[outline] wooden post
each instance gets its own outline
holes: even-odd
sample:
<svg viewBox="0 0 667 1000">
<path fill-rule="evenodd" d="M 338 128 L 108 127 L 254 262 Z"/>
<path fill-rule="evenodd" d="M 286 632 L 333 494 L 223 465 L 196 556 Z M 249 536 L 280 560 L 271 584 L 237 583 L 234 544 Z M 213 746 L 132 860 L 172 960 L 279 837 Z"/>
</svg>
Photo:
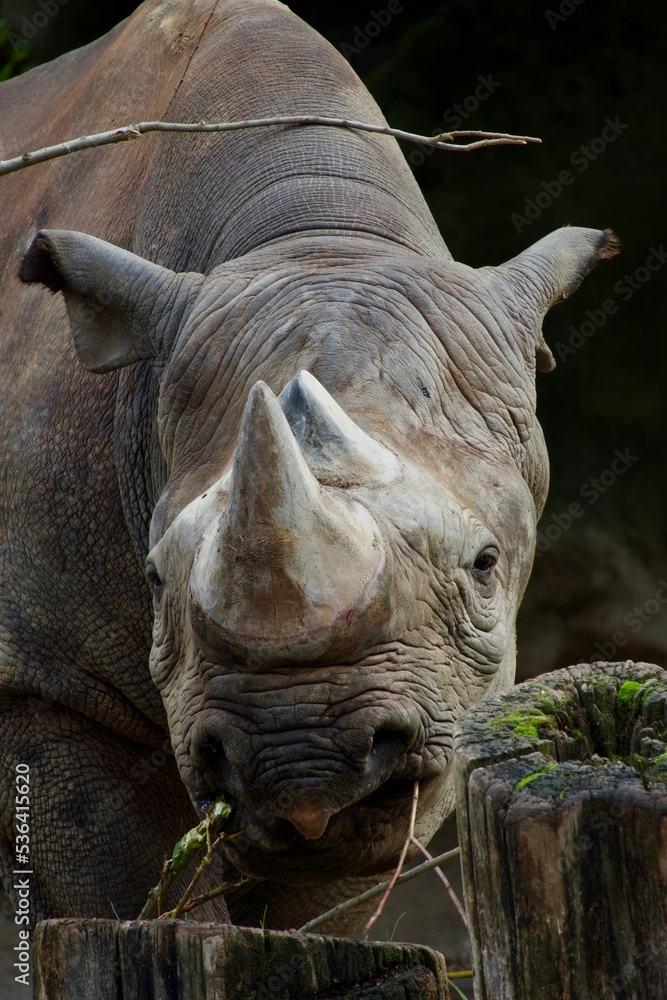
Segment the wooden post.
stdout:
<svg viewBox="0 0 667 1000">
<path fill-rule="evenodd" d="M 471 708 L 460 721 L 455 734 L 457 805 L 465 892 L 471 934 L 476 1000 L 656 1000 L 667 997 L 667 672 L 654 665 L 627 663 L 578 665 L 539 677 Z"/>
<path fill-rule="evenodd" d="M 333 997 L 354 1000 L 450 1000 L 443 957 L 428 948 L 405 944 L 360 942 L 344 939 L 174 920 L 118 921 L 99 919 L 57 919 L 38 923 L 35 939 L 36 1000 L 297 1000 L 326 1000 Z"/>
</svg>

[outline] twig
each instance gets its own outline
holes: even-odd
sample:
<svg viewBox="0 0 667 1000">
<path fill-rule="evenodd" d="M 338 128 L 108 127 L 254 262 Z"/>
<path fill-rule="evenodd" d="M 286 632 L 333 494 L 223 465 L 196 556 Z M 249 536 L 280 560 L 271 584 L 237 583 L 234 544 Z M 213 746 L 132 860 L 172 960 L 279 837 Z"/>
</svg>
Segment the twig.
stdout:
<svg viewBox="0 0 667 1000">
<path fill-rule="evenodd" d="M 222 799 L 218 799 L 209 809 L 204 819 L 197 826 L 186 833 L 177 843 L 172 854 L 163 867 L 158 885 L 151 890 L 138 919 L 149 919 L 155 917 L 162 902 L 162 896 L 168 892 L 176 879 L 205 845 L 209 846 L 211 833 L 217 834 L 220 827 L 231 812 L 231 806 Z"/>
<path fill-rule="evenodd" d="M 400 854 L 398 863 L 391 879 L 375 910 L 368 920 L 364 928 L 364 932 L 368 932 L 382 912 L 385 904 L 401 873 L 409 847 L 413 837 L 419 793 L 419 784 L 416 780 L 413 787 L 413 792 L 408 832 Z"/>
<path fill-rule="evenodd" d="M 193 898 L 183 905 L 180 912 L 185 913 L 200 905 L 218 897 L 223 894 L 233 891 L 255 880 L 248 877 L 244 877 L 235 883 L 224 884 Z M 175 909 L 164 914 L 163 919 L 171 918 L 175 915 Z"/>
<path fill-rule="evenodd" d="M 448 879 L 438 866 L 435 870 L 443 883 L 463 922 L 464 926 L 468 929 L 467 916 L 463 905 Z M 414 844 L 428 860 L 432 860 L 432 856 L 429 851 L 425 848 L 417 838 L 413 835 L 411 839 Z"/>
<path fill-rule="evenodd" d="M 325 923 L 336 918 L 350 909 L 368 902 L 385 891 L 391 880 L 387 880 L 369 889 L 358 895 L 343 902 L 308 922 L 298 929 L 298 933 L 308 933 Z M 460 855 L 460 848 L 457 847 L 400 875 L 396 880 L 395 885 L 401 885 L 424 873 Z"/>
<path fill-rule="evenodd" d="M 77 138 L 29 152 L 0 162 L 0 175 L 11 173 L 32 165 L 82 150 L 139 138 L 147 132 L 160 132 L 213 133 L 271 126 L 288 125 L 299 126 L 312 125 L 337 127 L 387 135 L 410 142 L 445 150 L 468 152 L 477 149 L 497 145 L 524 145 L 530 143 L 542 143 L 540 138 L 502 133 L 465 130 L 448 132 L 429 137 L 392 128 L 387 125 L 375 125 L 348 119 L 314 115 L 292 115 L 219 123 L 173 123 L 157 121 L 148 121 L 122 126 L 106 131 Z M 466 144 L 451 141 L 458 138 L 471 138 L 475 140 Z"/>
<path fill-rule="evenodd" d="M 158 919 L 162 913 L 162 900 L 165 877 L 166 877 L 167 869 L 169 858 L 165 855 L 161 874 L 158 886 L 157 913 Z"/>
</svg>

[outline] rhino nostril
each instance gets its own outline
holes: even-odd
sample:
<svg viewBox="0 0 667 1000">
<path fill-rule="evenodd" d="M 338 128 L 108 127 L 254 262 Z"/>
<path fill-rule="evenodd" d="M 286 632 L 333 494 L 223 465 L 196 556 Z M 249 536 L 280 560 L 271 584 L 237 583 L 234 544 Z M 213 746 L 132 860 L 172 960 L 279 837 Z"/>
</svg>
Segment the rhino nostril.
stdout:
<svg viewBox="0 0 667 1000">
<path fill-rule="evenodd" d="M 373 733 L 372 742 L 372 751 L 385 752 L 390 748 L 404 752 L 411 752 L 419 749 L 422 739 L 422 728 L 418 719 L 392 719 L 379 726 Z"/>
<path fill-rule="evenodd" d="M 228 763 L 226 754 L 221 740 L 214 737 L 207 737 L 197 746 L 196 755 L 196 759 L 199 766 L 208 769 L 222 770 Z"/>
<path fill-rule="evenodd" d="M 395 750 L 405 750 L 406 742 L 404 735 L 400 731 L 385 728 L 375 731 L 372 739 L 371 754 L 386 754 Z"/>
<path fill-rule="evenodd" d="M 368 758 L 368 765 L 373 772 L 384 771 L 387 775 L 396 768 L 400 770 L 407 762 L 407 758 L 412 754 L 420 752 L 422 744 L 422 729 L 418 722 L 413 720 L 392 720 L 378 727 L 373 734 L 371 746 Z"/>
<path fill-rule="evenodd" d="M 369 777 L 375 776 L 375 780 L 384 781 L 391 777 L 395 770 L 405 758 L 407 750 L 405 739 L 399 730 L 381 729 L 374 733 L 370 752 L 367 759 L 366 772 Z"/>
<path fill-rule="evenodd" d="M 193 760 L 196 768 L 199 773 L 199 779 L 204 789 L 203 793 L 204 797 L 231 793 L 234 789 L 234 768 L 227 754 L 222 740 L 218 734 L 207 732 L 201 734 L 194 747 Z"/>
</svg>

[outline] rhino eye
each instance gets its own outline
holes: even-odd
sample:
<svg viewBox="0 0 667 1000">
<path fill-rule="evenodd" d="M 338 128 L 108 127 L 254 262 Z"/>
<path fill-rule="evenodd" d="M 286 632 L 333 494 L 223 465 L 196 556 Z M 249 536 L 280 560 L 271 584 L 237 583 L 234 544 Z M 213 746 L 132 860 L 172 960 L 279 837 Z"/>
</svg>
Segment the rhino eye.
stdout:
<svg viewBox="0 0 667 1000">
<path fill-rule="evenodd" d="M 145 576 L 150 588 L 159 597 L 163 587 L 162 581 L 155 566 L 152 562 L 149 562 L 146 567 Z"/>
<path fill-rule="evenodd" d="M 486 548 L 478 555 L 473 565 L 473 572 L 479 579 L 483 580 L 487 579 L 493 569 L 497 565 L 499 555 L 496 549 L 490 548 Z"/>
</svg>

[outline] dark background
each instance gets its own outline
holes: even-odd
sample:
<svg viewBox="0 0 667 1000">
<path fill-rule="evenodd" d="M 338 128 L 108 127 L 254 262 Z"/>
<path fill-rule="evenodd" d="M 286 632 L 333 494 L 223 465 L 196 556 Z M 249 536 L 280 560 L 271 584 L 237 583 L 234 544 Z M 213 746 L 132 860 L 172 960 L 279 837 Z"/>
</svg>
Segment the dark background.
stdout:
<svg viewBox="0 0 667 1000">
<path fill-rule="evenodd" d="M 540 552 L 520 617 L 519 646 L 520 677 L 580 660 L 643 658 L 667 665 L 667 550 L 664 510 L 667 479 L 665 458 L 667 350 L 663 317 L 666 264 L 653 273 L 643 269 L 653 249 L 666 243 L 664 161 L 667 14 L 661 0 L 628 4 L 620 0 L 498 3 L 466 0 L 323 4 L 308 0 L 293 0 L 292 9 L 343 50 L 378 101 L 391 125 L 429 134 L 452 127 L 460 104 L 467 116 L 460 126 L 540 136 L 543 146 L 489 149 L 470 154 L 435 153 L 425 157 L 415 146 L 404 149 L 454 257 L 472 265 L 497 264 L 562 224 L 614 229 L 621 240 L 622 254 L 598 268 L 573 298 L 550 313 L 544 329 L 559 363 L 555 373 L 538 376 L 539 410 L 551 456 L 553 486 L 540 527 Z M 36 30 L 37 0 L 0 0 L 0 17 L 6 19 L 0 65 L 13 73 L 98 37 L 134 9 L 136 3 L 109 3 L 103 9 L 84 0 L 68 0 Z M 608 118 L 627 126 L 602 151 L 598 141 Z M 575 178 L 558 196 L 555 182 L 564 169 Z M 617 450 L 628 455 L 624 471 L 611 471 Z M 473 98 L 482 76 L 491 95 L 479 102 Z M 30 50 L 17 49 L 15 36 L 30 35 Z M 532 222 L 526 218 L 527 203 L 539 195 Z M 609 299 L 618 308 L 607 317 L 600 307 Z M 573 519 L 567 509 L 577 503 L 580 514 Z"/>
</svg>

